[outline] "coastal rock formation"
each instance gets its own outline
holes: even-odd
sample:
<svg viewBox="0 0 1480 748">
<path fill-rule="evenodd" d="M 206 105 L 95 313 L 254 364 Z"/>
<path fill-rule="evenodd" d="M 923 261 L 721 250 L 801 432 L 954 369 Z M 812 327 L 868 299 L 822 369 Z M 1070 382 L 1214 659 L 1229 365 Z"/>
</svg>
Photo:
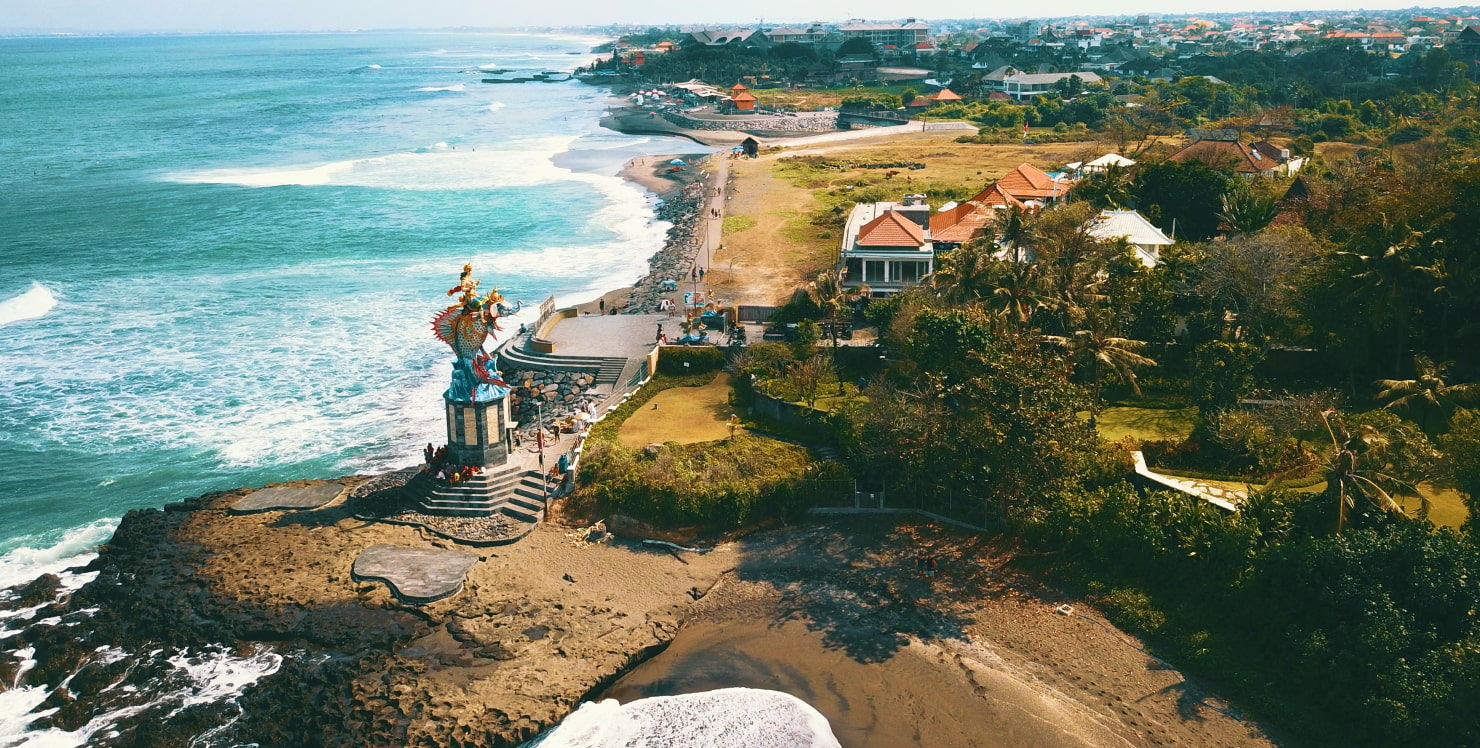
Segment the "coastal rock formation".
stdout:
<svg viewBox="0 0 1480 748">
<path fill-rule="evenodd" d="M 636 283 L 630 295 L 625 313 L 649 313 L 658 311 L 658 301 L 663 292 L 661 282 L 665 280 L 678 281 L 681 289 L 687 280 L 703 241 L 702 210 L 706 200 L 705 183 L 697 182 L 669 195 L 655 210 L 656 219 L 672 223 L 664 247 L 649 259 L 649 273 Z"/>
<path fill-rule="evenodd" d="M 361 746 L 515 746 L 558 721 L 590 692 L 663 647 L 678 629 L 695 587 L 708 588 L 723 570 L 722 562 L 683 564 L 667 554 L 633 554 L 623 546 L 574 544 L 557 528 L 541 528 L 519 543 L 494 549 L 459 549 L 477 557 L 460 594 L 421 606 L 402 602 L 379 582 L 357 581 L 351 567 L 359 553 L 378 544 L 432 550 L 456 545 L 412 528 L 354 519 L 343 502 L 310 511 L 233 514 L 231 508 L 249 489 L 207 495 L 159 509 L 131 511 L 89 569 L 98 577 L 63 601 L 44 606 L 19 634 L 36 665 L 20 673 L 20 686 L 50 691 L 42 707 L 58 709 L 32 724 L 33 729 L 81 730 L 96 714 L 115 711 L 122 684 L 146 693 L 173 669 L 165 660 L 205 651 L 249 653 L 267 646 L 283 659 L 276 672 L 255 682 L 239 699 L 242 716 L 233 722 L 224 705 L 198 705 L 168 720 L 148 712 L 120 718 L 121 744 L 185 745 L 208 728 L 231 722 L 222 744 Z M 45 601 L 58 592 L 55 579 L 39 580 L 4 604 Z M 350 489 L 367 479 L 357 476 L 337 479 Z"/>
</svg>

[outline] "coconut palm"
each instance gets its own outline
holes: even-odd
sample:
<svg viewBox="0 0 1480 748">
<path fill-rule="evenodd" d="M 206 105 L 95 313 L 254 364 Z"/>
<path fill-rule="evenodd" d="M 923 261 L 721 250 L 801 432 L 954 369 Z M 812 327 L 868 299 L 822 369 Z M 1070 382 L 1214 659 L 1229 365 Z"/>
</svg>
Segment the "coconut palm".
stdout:
<svg viewBox="0 0 1480 748">
<path fill-rule="evenodd" d="M 1003 318 L 1024 326 L 1029 324 L 1037 310 L 1049 306 L 1052 299 L 1046 291 L 1038 265 L 1011 262 L 998 262 L 991 295 L 985 298 L 986 306 Z"/>
<path fill-rule="evenodd" d="M 1028 210 L 1020 205 L 1010 205 L 1005 208 L 996 211 L 993 219 L 992 232 L 997 236 L 999 246 L 1005 251 L 1006 259 L 1017 264 L 1025 263 L 1027 248 L 1037 236 L 1035 216 Z"/>
<path fill-rule="evenodd" d="M 1407 380 L 1381 379 L 1374 383 L 1383 389 L 1375 396 L 1377 400 L 1384 401 L 1383 408 L 1406 410 L 1424 431 L 1431 434 L 1448 423 L 1449 417 L 1457 406 L 1475 403 L 1480 397 L 1480 383 L 1448 384 L 1444 379 L 1451 362 L 1436 364 L 1426 356 L 1414 356 L 1415 377 Z"/>
<path fill-rule="evenodd" d="M 1359 498 L 1373 508 L 1392 516 L 1406 518 L 1407 514 L 1393 497 L 1393 493 L 1422 497 L 1414 483 L 1365 467 L 1370 464 L 1381 465 L 1381 456 L 1389 445 L 1389 438 L 1371 426 L 1363 425 L 1354 432 L 1349 430 L 1340 415 L 1333 410 L 1320 414 L 1331 443 L 1330 450 L 1324 454 L 1314 453 L 1303 463 L 1275 477 L 1265 488 L 1269 490 L 1281 487 L 1287 478 L 1308 475 L 1312 469 L 1324 469 L 1327 484 L 1321 499 L 1332 504 L 1335 510 L 1335 532 L 1340 535 L 1350 521 L 1350 513 L 1357 508 Z M 1428 501 L 1422 499 L 1423 511 L 1427 511 Z"/>
<path fill-rule="evenodd" d="M 938 294 L 947 300 L 959 303 L 976 303 L 992 292 L 993 280 L 997 273 L 996 266 L 998 262 L 992 255 L 989 244 L 985 239 L 974 240 L 939 258 L 929 281 Z"/>
<path fill-rule="evenodd" d="M 1096 411 L 1100 403 L 1102 373 L 1106 367 L 1116 373 L 1123 382 L 1129 385 L 1137 396 L 1141 395 L 1135 372 L 1137 368 L 1148 367 L 1157 365 L 1154 360 L 1141 354 L 1149 344 L 1143 341 L 1108 335 L 1104 325 L 1091 324 L 1089 329 L 1079 330 L 1068 336 L 1046 335 L 1044 340 L 1065 350 L 1073 361 L 1089 364 Z M 1093 315 L 1086 320 L 1096 322 Z"/>
<path fill-rule="evenodd" d="M 1359 285 L 1355 292 L 1373 299 L 1385 307 L 1384 311 L 1394 320 L 1395 347 L 1395 370 L 1401 371 L 1403 356 L 1407 349 L 1412 296 L 1417 292 L 1432 291 L 1436 285 L 1435 276 L 1440 270 L 1426 263 L 1426 255 L 1435 249 L 1443 240 L 1428 240 L 1421 232 L 1413 230 L 1401 221 L 1392 223 L 1385 215 L 1363 234 L 1353 239 L 1348 245 L 1359 251 L 1342 253 L 1353 261 L 1351 279 Z"/>
<path fill-rule="evenodd" d="M 832 345 L 832 360 L 835 371 L 837 367 L 839 339 L 846 309 L 850 321 L 855 304 L 871 295 L 871 289 L 865 285 L 859 285 L 851 288 L 845 287 L 846 267 L 840 267 L 820 272 L 807 288 L 808 295 L 823 310 L 829 323 L 829 335 Z M 842 382 L 839 378 L 839 394 L 842 394 Z"/>
</svg>

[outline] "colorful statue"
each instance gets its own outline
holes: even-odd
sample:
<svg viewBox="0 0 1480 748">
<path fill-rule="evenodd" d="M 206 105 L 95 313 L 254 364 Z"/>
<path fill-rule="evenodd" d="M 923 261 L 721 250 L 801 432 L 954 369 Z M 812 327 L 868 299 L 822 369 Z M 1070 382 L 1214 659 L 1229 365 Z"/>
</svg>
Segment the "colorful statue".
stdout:
<svg viewBox="0 0 1480 748">
<path fill-rule="evenodd" d="M 432 323 L 434 335 L 452 348 L 457 357 L 453 364 L 452 382 L 445 395 L 449 400 L 464 402 L 493 400 L 507 395 L 510 389 L 497 370 L 495 357 L 484 352 L 483 344 L 491 334 L 500 330 L 498 318 L 518 313 L 523 303 L 518 301 L 512 308 L 505 304 L 503 296 L 495 289 L 480 297 L 476 294 L 480 280 L 471 278 L 472 266 L 468 263 L 463 269 L 458 286 L 448 290 L 446 295 L 451 296 L 461 293 L 460 301 L 437 314 Z"/>
</svg>

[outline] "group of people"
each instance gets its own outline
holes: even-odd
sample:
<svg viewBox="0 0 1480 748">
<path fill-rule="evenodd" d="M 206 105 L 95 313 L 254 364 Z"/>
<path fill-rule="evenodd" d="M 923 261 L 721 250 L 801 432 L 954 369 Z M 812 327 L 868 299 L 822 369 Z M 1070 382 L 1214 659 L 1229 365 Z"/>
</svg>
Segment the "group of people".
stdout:
<svg viewBox="0 0 1480 748">
<path fill-rule="evenodd" d="M 483 467 L 479 465 L 458 465 L 451 461 L 446 446 L 436 447 L 428 443 L 424 449 L 425 465 L 422 472 L 431 476 L 437 480 L 455 484 L 474 476 L 483 473 Z"/>
<path fill-rule="evenodd" d="M 932 581 L 936 575 L 938 568 L 938 561 L 936 556 L 933 552 L 927 553 L 917 553 L 914 557 L 914 563 L 916 575 Z"/>
</svg>

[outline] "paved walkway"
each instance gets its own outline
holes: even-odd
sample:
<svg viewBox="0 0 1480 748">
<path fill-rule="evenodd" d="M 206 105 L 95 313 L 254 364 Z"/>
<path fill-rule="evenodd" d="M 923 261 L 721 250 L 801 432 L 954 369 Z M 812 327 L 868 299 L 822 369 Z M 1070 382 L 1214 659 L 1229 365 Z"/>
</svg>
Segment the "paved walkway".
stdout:
<svg viewBox="0 0 1480 748">
<path fill-rule="evenodd" d="M 555 354 L 566 356 L 640 358 L 648 355 L 656 341 L 657 324 L 663 324 L 665 332 L 672 338 L 678 335 L 679 318 L 670 318 L 665 314 L 620 314 L 579 316 L 558 320 L 544 337 L 555 344 Z"/>
<path fill-rule="evenodd" d="M 480 560 L 476 554 L 461 551 L 403 547 L 384 544 L 377 544 L 362 551 L 353 564 L 353 574 L 356 579 L 384 581 L 399 600 L 412 604 L 423 604 L 446 598 L 461 590 L 467 573 Z"/>
<path fill-rule="evenodd" d="M 1237 488 L 1205 482 L 1196 479 L 1168 476 L 1153 472 L 1149 468 L 1142 452 L 1136 451 L 1132 453 L 1136 473 L 1167 488 L 1185 493 L 1204 500 L 1227 511 L 1237 511 L 1239 504 L 1248 498 L 1247 488 Z"/>
</svg>

